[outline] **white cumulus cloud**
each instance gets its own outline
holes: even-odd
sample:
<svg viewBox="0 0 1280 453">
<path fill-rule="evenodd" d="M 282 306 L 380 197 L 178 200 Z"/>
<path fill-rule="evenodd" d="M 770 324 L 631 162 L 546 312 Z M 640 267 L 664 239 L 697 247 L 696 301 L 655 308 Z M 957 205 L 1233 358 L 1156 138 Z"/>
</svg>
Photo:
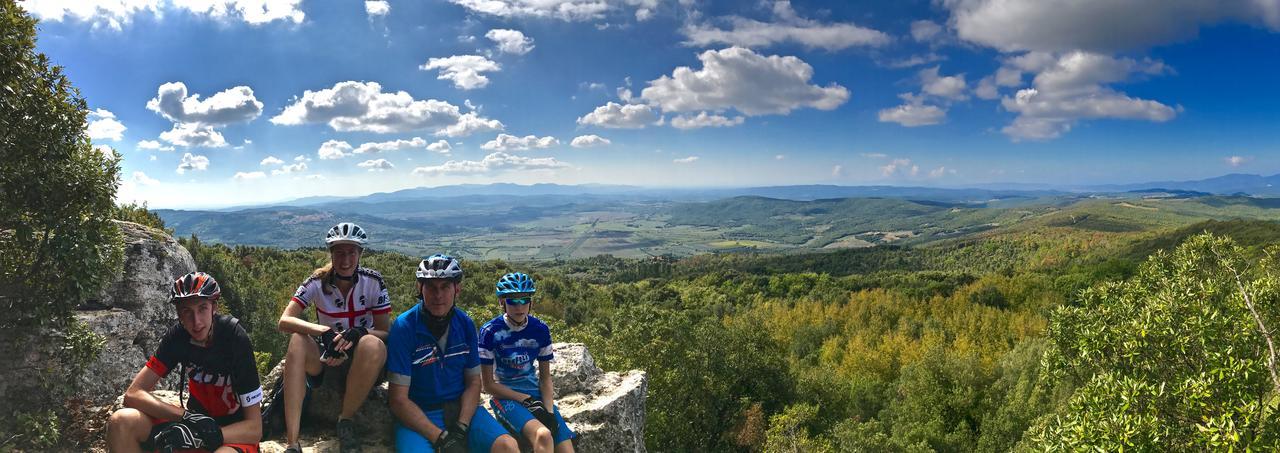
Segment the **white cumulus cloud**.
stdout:
<svg viewBox="0 0 1280 453">
<path fill-rule="evenodd" d="M 327 160 L 340 159 L 346 157 L 352 153 L 353 149 L 348 142 L 336 140 L 328 140 L 321 145 L 317 152 L 318 157 L 322 160 Z"/>
<path fill-rule="evenodd" d="M 1202 27 L 1230 21 L 1266 27 L 1273 31 L 1280 31 L 1280 7 L 1272 0 L 996 0 L 942 0 L 941 4 L 950 10 L 952 24 L 960 38 L 1008 52 L 1029 50 L 1055 52 L 1082 50 L 1105 53 L 1139 49 L 1194 38 Z"/>
<path fill-rule="evenodd" d="M 939 66 L 936 66 L 919 71 L 919 75 L 922 81 L 922 92 L 932 95 L 953 100 L 962 100 L 967 98 L 967 85 L 964 74 L 960 74 L 951 76 L 939 76 Z"/>
<path fill-rule="evenodd" d="M 346 81 L 337 83 L 331 88 L 314 91 L 308 90 L 269 121 L 278 125 L 297 125 L 315 123 L 325 123 L 338 132 L 363 131 L 382 133 L 397 133 L 426 129 L 435 131 L 437 135 L 462 136 L 489 128 L 501 128 L 501 122 L 478 117 L 472 112 L 464 115 L 457 106 L 444 101 L 434 100 L 416 100 L 406 92 L 383 93 L 380 83 Z"/>
<path fill-rule="evenodd" d="M 386 171 L 394 168 L 394 165 L 385 159 L 381 159 L 368 160 L 357 164 L 358 167 L 367 169 L 370 171 Z"/>
<path fill-rule="evenodd" d="M 284 163 L 284 161 L 273 156 L 268 156 L 259 162 L 261 166 L 270 166 L 279 165 Z"/>
<path fill-rule="evenodd" d="M 479 133 L 502 131 L 505 127 L 499 120 L 480 117 L 476 112 L 470 112 L 460 116 L 455 123 L 448 126 L 436 132 L 435 136 L 454 137 L 463 137 Z"/>
<path fill-rule="evenodd" d="M 366 14 L 371 17 L 378 16 L 385 16 L 390 13 L 390 4 L 384 0 L 367 0 L 365 3 Z"/>
<path fill-rule="evenodd" d="M 1068 131 L 1081 119 L 1131 119 L 1164 122 L 1176 117 L 1178 110 L 1157 101 L 1135 98 L 1105 86 L 1141 75 L 1156 75 L 1169 71 L 1162 63 L 1121 58 L 1085 52 L 1070 52 L 1060 56 L 1048 64 L 1042 64 L 1030 87 L 1018 90 L 1013 97 L 1003 97 L 1000 104 L 1004 109 L 1018 114 L 1017 118 L 1001 130 L 1014 140 L 1045 140 L 1055 138 Z"/>
<path fill-rule="evenodd" d="M 303 22 L 306 14 L 300 9 L 302 0 L 173 0 L 174 5 L 198 14 L 204 14 L 219 20 L 229 20 L 238 18 L 250 24 L 257 25 L 279 20 L 291 22 L 297 24 Z"/>
<path fill-rule="evenodd" d="M 299 23 L 305 19 L 305 13 L 300 10 L 301 0 L 69 0 L 20 0 L 19 5 L 43 21 L 77 21 L 91 23 L 94 28 L 107 27 L 118 31 L 131 24 L 135 16 L 148 13 L 158 20 L 163 19 L 166 11 L 172 8 L 221 21 L 241 20 L 252 25 L 259 25 L 278 20 Z"/>
<path fill-rule="evenodd" d="M 354 154 L 359 154 L 385 152 L 419 148 L 424 148 L 428 146 L 427 141 L 419 137 L 415 137 L 409 140 L 402 140 L 404 139 L 382 142 L 370 142 L 362 144 L 354 149 Z"/>
<path fill-rule="evenodd" d="M 97 140 L 106 140 L 119 141 L 123 139 L 123 132 L 127 129 L 122 123 L 118 121 L 113 113 L 104 109 L 99 108 L 89 112 L 87 116 L 88 123 L 86 132 L 90 139 Z"/>
<path fill-rule="evenodd" d="M 217 93 L 202 101 L 199 94 L 188 95 L 187 86 L 181 82 L 169 82 L 160 86 L 156 97 L 147 102 L 147 108 L 176 123 L 185 123 L 217 127 L 235 123 L 247 122 L 256 118 L 262 113 L 263 103 L 257 100 L 252 89 L 246 86 L 237 86 Z"/>
<path fill-rule="evenodd" d="M 162 145 L 159 141 L 151 140 L 141 140 L 136 145 L 138 149 L 142 150 L 165 151 L 173 151 L 175 148 L 172 146 L 166 146 Z"/>
<path fill-rule="evenodd" d="M 527 150 L 533 148 L 545 149 L 559 144 L 558 140 L 552 136 L 540 137 L 532 135 L 521 137 L 505 134 L 499 134 L 496 138 L 481 145 L 481 148 L 486 150 L 503 151 Z"/>
<path fill-rule="evenodd" d="M 160 138 L 174 145 L 186 147 L 209 147 L 214 148 L 227 146 L 227 142 L 220 132 L 216 130 L 211 126 L 204 126 L 193 123 L 175 123 L 172 129 L 168 131 L 160 133 Z"/>
<path fill-rule="evenodd" d="M 289 165 L 285 165 L 278 169 L 273 169 L 271 172 L 272 175 L 280 175 L 298 173 L 302 172 L 307 170 L 308 166 L 305 162 L 299 162 L 294 164 Z"/>
<path fill-rule="evenodd" d="M 709 24 L 689 24 L 681 31 L 687 36 L 686 45 L 705 47 L 718 44 L 747 47 L 763 47 L 786 42 L 794 42 L 811 49 L 818 48 L 833 51 L 856 46 L 878 47 L 891 41 L 890 37 L 883 32 L 849 23 L 821 23 L 815 20 L 800 17 L 794 10 L 789 1 L 784 0 L 773 3 L 773 22 L 766 22 L 735 16 L 721 18 L 716 21 L 727 23 L 729 28 L 722 28 Z"/>
<path fill-rule="evenodd" d="M 677 67 L 672 74 L 649 82 L 649 86 L 642 91 L 641 98 L 666 112 L 679 112 L 705 110 L 717 111 L 732 108 L 749 116 L 768 114 L 786 114 L 795 109 L 807 107 L 831 111 L 848 100 L 850 91 L 834 82 L 824 87 L 809 84 L 813 74 L 813 67 L 794 56 L 763 56 L 743 47 L 732 47 L 718 51 L 708 50 L 697 56 L 704 66 L 697 70 L 687 67 Z"/>
<path fill-rule="evenodd" d="M 420 70 L 439 70 L 438 79 L 452 81 L 456 89 L 469 90 L 486 87 L 490 80 L 482 72 L 498 72 L 501 68 L 499 64 L 482 56 L 476 55 L 456 55 L 443 58 L 430 58 L 426 64 L 419 66 Z"/>
<path fill-rule="evenodd" d="M 251 180 L 262 179 L 266 177 L 265 173 L 261 171 L 253 171 L 251 172 L 238 172 L 233 175 L 232 179 L 236 181 L 246 181 Z"/>
<path fill-rule="evenodd" d="M 508 154 L 503 152 L 495 152 L 488 155 L 479 161 L 450 161 L 438 166 L 416 167 L 411 174 L 431 176 L 450 174 L 477 174 L 511 170 L 551 170 L 568 167 L 570 165 L 551 157 L 539 158 L 532 158 Z"/>
<path fill-rule="evenodd" d="M 132 174 L 131 181 L 135 184 L 143 186 L 151 186 L 161 184 L 158 180 L 148 177 L 144 172 L 140 171 L 134 171 Z"/>
<path fill-rule="evenodd" d="M 605 18 L 608 14 L 618 14 L 633 10 L 636 18 L 642 21 L 648 19 L 659 4 L 659 0 L 449 0 L 450 2 L 461 6 L 473 12 L 508 18 L 552 18 L 567 21 L 591 21 Z"/>
<path fill-rule="evenodd" d="M 521 31 L 508 29 L 491 29 L 484 36 L 494 42 L 500 52 L 518 55 L 523 55 L 528 53 L 535 47 L 532 39 L 524 35 Z"/>
<path fill-rule="evenodd" d="M 907 102 L 899 106 L 883 109 L 878 112 L 878 121 L 883 122 L 894 122 L 906 127 L 914 127 L 940 124 L 946 117 L 946 110 L 938 106 L 925 104 L 923 97 L 909 93 L 905 93 L 898 96 Z M 877 154 L 876 157 L 883 158 L 884 154 Z M 864 154 L 864 158 L 873 156 Z"/>
<path fill-rule="evenodd" d="M 209 160 L 206 156 L 198 155 L 194 155 L 190 153 L 185 153 L 179 165 L 175 171 L 179 174 L 183 174 L 188 171 L 202 171 L 207 169 L 209 164 Z"/>
<path fill-rule="evenodd" d="M 427 145 L 426 149 L 430 151 L 442 154 L 449 154 L 452 148 L 449 142 L 442 139 L 435 142 L 431 143 Z"/>
<path fill-rule="evenodd" d="M 585 148 L 603 146 L 611 145 L 611 141 L 605 138 L 592 134 L 575 137 L 571 142 L 571 146 L 577 148 Z"/>
<path fill-rule="evenodd" d="M 918 165 L 913 164 L 910 159 L 902 158 L 894 159 L 888 164 L 880 167 L 881 174 L 886 177 L 905 176 L 909 176 L 914 177 L 918 175 L 919 171 Z"/>
<path fill-rule="evenodd" d="M 659 117 L 649 105 L 643 104 L 620 104 L 609 101 L 606 105 L 598 107 L 591 112 L 577 119 L 577 124 L 585 126 L 596 126 L 608 128 L 641 128 L 659 121 Z"/>
<path fill-rule="evenodd" d="M 683 115 L 679 115 L 672 118 L 670 123 L 672 127 L 680 129 L 693 129 L 707 127 L 730 127 L 740 125 L 746 120 L 743 116 L 737 116 L 730 118 L 725 116 L 713 114 L 703 111 L 695 116 Z"/>
</svg>

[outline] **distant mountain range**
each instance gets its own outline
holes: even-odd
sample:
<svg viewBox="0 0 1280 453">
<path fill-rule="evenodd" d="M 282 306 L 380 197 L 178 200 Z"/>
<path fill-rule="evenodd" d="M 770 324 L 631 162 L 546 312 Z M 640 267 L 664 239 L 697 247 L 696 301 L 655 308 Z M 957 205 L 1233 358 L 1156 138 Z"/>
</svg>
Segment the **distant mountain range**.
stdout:
<svg viewBox="0 0 1280 453">
<path fill-rule="evenodd" d="M 653 188 L 636 186 L 599 184 L 565 185 L 547 183 L 528 185 L 506 183 L 457 185 L 413 188 L 353 197 L 318 196 L 262 205 L 225 208 L 218 211 L 233 211 L 263 206 L 333 207 L 355 203 L 376 204 L 434 199 L 511 196 L 524 197 L 577 197 L 595 195 L 612 200 L 627 199 L 649 201 L 707 201 L 742 196 L 753 196 L 804 201 L 822 199 L 874 197 L 929 200 L 956 203 L 982 203 L 997 200 L 1040 197 L 1084 193 L 1170 192 L 1183 196 L 1199 193 L 1225 195 L 1280 196 L 1280 175 L 1265 176 L 1244 174 L 1229 174 L 1208 179 L 1187 181 L 1160 181 L 1144 183 L 1073 186 L 1016 183 L 988 184 L 958 188 L 874 185 L 870 186 L 806 185 L 723 188 Z"/>
<path fill-rule="evenodd" d="M 1148 189 L 1158 189 L 1192 191 L 1226 195 L 1239 194 L 1255 196 L 1280 196 L 1280 175 L 1265 176 L 1245 174 L 1229 174 L 1222 176 L 1201 180 L 1185 181 L 1164 181 L 1136 184 L 1108 185 L 1086 186 L 1079 189 L 1084 191 L 1099 192 L 1124 192 Z"/>
</svg>

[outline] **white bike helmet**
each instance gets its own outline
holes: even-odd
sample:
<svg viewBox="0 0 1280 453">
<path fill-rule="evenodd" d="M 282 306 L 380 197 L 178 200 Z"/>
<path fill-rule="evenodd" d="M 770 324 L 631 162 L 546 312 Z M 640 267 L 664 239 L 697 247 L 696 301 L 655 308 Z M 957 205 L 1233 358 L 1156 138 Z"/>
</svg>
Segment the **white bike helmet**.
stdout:
<svg viewBox="0 0 1280 453">
<path fill-rule="evenodd" d="M 463 276 L 463 271 L 458 260 L 450 256 L 441 254 L 435 254 L 421 261 L 416 272 L 417 279 L 448 279 L 456 281 L 460 281 Z"/>
<path fill-rule="evenodd" d="M 325 237 L 326 246 L 331 248 L 335 245 L 342 244 L 353 244 L 363 249 L 368 240 L 367 234 L 361 227 L 353 223 L 347 222 L 342 222 L 332 227 L 327 233 Z"/>
</svg>

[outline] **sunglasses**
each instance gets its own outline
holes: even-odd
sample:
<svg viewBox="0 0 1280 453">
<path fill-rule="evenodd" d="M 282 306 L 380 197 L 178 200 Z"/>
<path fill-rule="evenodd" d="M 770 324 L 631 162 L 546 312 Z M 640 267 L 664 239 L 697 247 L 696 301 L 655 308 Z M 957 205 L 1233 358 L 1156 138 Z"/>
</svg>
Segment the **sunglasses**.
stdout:
<svg viewBox="0 0 1280 453">
<path fill-rule="evenodd" d="M 515 298 L 511 298 L 505 299 L 505 303 L 511 305 L 526 305 L 532 303 L 532 297 L 525 296 L 527 297 Z"/>
</svg>

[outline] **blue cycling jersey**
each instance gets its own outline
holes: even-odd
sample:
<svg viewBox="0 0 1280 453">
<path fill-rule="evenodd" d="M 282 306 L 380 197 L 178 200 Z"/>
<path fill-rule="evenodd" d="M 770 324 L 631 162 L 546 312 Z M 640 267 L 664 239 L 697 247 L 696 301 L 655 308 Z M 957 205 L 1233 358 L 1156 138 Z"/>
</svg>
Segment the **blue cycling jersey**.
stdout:
<svg viewBox="0 0 1280 453">
<path fill-rule="evenodd" d="M 388 381 L 394 384 L 409 386 L 409 398 L 425 411 L 432 407 L 458 398 L 465 389 L 465 376 L 479 374 L 479 362 L 477 348 L 477 331 L 471 318 L 462 310 L 456 307 L 441 349 L 440 344 L 430 332 L 421 318 L 425 312 L 420 301 L 414 307 L 398 316 L 392 325 L 387 344 L 388 355 L 387 359 Z"/>
<path fill-rule="evenodd" d="M 539 382 L 534 360 L 549 361 L 553 359 L 553 351 L 551 338 L 548 326 L 537 318 L 530 315 L 524 326 L 513 326 L 504 315 L 499 315 L 485 324 L 480 331 L 479 350 L 480 363 L 484 365 L 494 365 L 495 374 L 498 381 L 514 390 L 531 395 L 539 395 Z"/>
</svg>

